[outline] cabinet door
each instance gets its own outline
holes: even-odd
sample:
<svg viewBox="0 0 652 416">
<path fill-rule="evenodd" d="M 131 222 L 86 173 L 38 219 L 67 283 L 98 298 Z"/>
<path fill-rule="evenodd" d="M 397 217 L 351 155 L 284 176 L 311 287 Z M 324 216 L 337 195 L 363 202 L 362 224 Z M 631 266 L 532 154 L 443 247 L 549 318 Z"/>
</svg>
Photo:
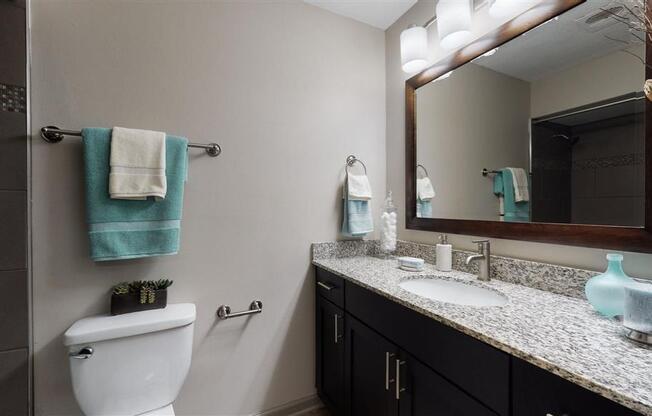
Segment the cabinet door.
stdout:
<svg viewBox="0 0 652 416">
<path fill-rule="evenodd" d="M 512 358 L 513 402 L 513 416 L 547 415 L 554 416 L 640 416 L 640 414 L 609 400 L 566 380 L 517 358 Z"/>
<path fill-rule="evenodd" d="M 398 416 L 398 403 L 393 396 L 395 379 L 394 357 L 398 357 L 398 349 L 384 338 L 347 314 L 345 323 L 346 355 L 345 368 L 346 372 L 347 416 Z"/>
<path fill-rule="evenodd" d="M 395 362 L 397 374 L 396 395 L 399 400 L 400 416 L 496 416 L 496 414 L 452 384 L 447 381 L 433 370 L 423 364 L 410 355 L 404 353 Z"/>
<path fill-rule="evenodd" d="M 344 415 L 344 352 L 345 352 L 343 335 L 344 331 L 344 314 L 342 310 L 318 294 L 316 298 L 317 309 L 316 314 L 316 386 L 320 397 L 333 413 L 340 415 Z"/>
</svg>

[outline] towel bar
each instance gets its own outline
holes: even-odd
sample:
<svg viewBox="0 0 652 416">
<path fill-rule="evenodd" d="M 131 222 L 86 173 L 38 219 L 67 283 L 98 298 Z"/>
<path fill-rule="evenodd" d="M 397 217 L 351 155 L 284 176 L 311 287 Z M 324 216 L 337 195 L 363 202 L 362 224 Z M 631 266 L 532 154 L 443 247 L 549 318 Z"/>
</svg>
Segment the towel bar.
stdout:
<svg viewBox="0 0 652 416">
<path fill-rule="evenodd" d="M 218 307 L 216 315 L 221 319 L 224 320 L 236 317 L 249 315 L 254 314 L 261 313 L 263 305 L 260 300 L 255 300 L 250 303 L 249 310 L 236 312 L 231 312 L 230 306 L 226 305 L 222 305 Z"/>
<path fill-rule="evenodd" d="M 81 137 L 81 131 L 61 129 L 55 126 L 47 126 L 41 128 L 41 136 L 47 143 L 58 143 L 66 136 L 74 136 Z M 222 150 L 218 144 L 214 143 L 203 144 L 199 143 L 194 143 L 188 143 L 188 147 L 205 149 L 206 153 L 212 157 L 220 156 Z"/>
</svg>

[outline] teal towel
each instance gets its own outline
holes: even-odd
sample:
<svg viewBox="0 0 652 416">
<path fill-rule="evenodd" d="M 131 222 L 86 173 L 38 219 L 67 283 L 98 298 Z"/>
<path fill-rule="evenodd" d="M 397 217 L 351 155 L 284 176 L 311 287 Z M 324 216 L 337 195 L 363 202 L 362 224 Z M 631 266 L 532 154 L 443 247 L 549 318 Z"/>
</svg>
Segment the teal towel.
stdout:
<svg viewBox="0 0 652 416">
<path fill-rule="evenodd" d="M 101 128 L 86 128 L 81 131 L 84 151 L 86 205 L 89 233 L 91 258 L 96 261 L 114 260 L 174 254 L 178 252 L 179 246 L 184 186 L 187 170 L 187 138 L 166 136 L 166 175 L 168 187 L 166 198 L 159 201 L 153 199 L 143 200 L 119 200 L 110 198 L 108 188 L 111 135 L 111 129 Z"/>
<path fill-rule="evenodd" d="M 431 200 L 425 200 L 417 199 L 417 217 L 420 218 L 432 218 L 432 204 Z"/>
<path fill-rule="evenodd" d="M 370 201 L 354 200 L 348 200 L 348 198 L 343 201 L 344 211 L 344 215 L 342 227 L 342 233 L 347 236 L 354 237 L 363 237 L 368 233 L 373 232 L 373 224 Z"/>
<path fill-rule="evenodd" d="M 529 202 L 525 201 L 521 202 L 515 202 L 512 173 L 507 169 L 502 169 L 494 176 L 493 191 L 496 196 L 503 196 L 504 200 L 504 221 L 509 222 L 526 222 L 530 221 Z"/>
</svg>

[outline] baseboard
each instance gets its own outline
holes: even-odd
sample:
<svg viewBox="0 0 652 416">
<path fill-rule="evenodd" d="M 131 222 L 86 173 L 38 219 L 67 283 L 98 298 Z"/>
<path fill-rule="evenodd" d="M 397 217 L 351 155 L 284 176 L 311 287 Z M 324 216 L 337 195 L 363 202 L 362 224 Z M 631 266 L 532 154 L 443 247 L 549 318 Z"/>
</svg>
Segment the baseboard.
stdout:
<svg viewBox="0 0 652 416">
<path fill-rule="evenodd" d="M 262 412 L 256 413 L 250 416 L 298 416 L 312 410 L 319 408 L 323 406 L 317 395 L 312 395 L 289 402 Z"/>
</svg>

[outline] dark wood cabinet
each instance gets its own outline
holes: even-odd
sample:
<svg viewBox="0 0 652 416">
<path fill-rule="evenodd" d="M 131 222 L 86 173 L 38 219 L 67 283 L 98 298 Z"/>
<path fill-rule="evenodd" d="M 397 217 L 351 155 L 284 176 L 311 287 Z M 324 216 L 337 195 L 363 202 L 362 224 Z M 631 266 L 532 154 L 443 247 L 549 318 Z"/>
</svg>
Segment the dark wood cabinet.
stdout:
<svg viewBox="0 0 652 416">
<path fill-rule="evenodd" d="M 335 416 L 635 416 L 639 414 L 583 388 L 414 311 L 324 270 L 317 269 L 317 288 L 317 387 L 319 395 Z"/>
<path fill-rule="evenodd" d="M 316 305 L 316 386 L 321 400 L 337 415 L 343 414 L 345 408 L 344 371 L 344 358 L 345 348 L 343 336 L 345 319 L 343 310 L 321 296 L 317 294 Z"/>
<path fill-rule="evenodd" d="M 399 416 L 496 416 L 497 414 L 492 411 L 432 370 L 410 355 L 403 352 L 400 359 L 401 365 L 398 369 L 399 373 L 400 395 L 399 405 L 400 407 Z"/>
<path fill-rule="evenodd" d="M 395 384 L 394 359 L 400 355 L 397 347 L 378 334 L 350 316 L 347 316 L 345 325 L 346 353 L 345 363 L 347 408 L 346 415 L 353 416 L 373 415 L 378 416 L 398 416 L 398 402 L 392 394 Z"/>
<path fill-rule="evenodd" d="M 635 416 L 639 414 L 566 380 L 517 358 L 513 357 L 512 362 L 513 397 L 513 416 L 549 415 L 554 416 Z"/>
</svg>

